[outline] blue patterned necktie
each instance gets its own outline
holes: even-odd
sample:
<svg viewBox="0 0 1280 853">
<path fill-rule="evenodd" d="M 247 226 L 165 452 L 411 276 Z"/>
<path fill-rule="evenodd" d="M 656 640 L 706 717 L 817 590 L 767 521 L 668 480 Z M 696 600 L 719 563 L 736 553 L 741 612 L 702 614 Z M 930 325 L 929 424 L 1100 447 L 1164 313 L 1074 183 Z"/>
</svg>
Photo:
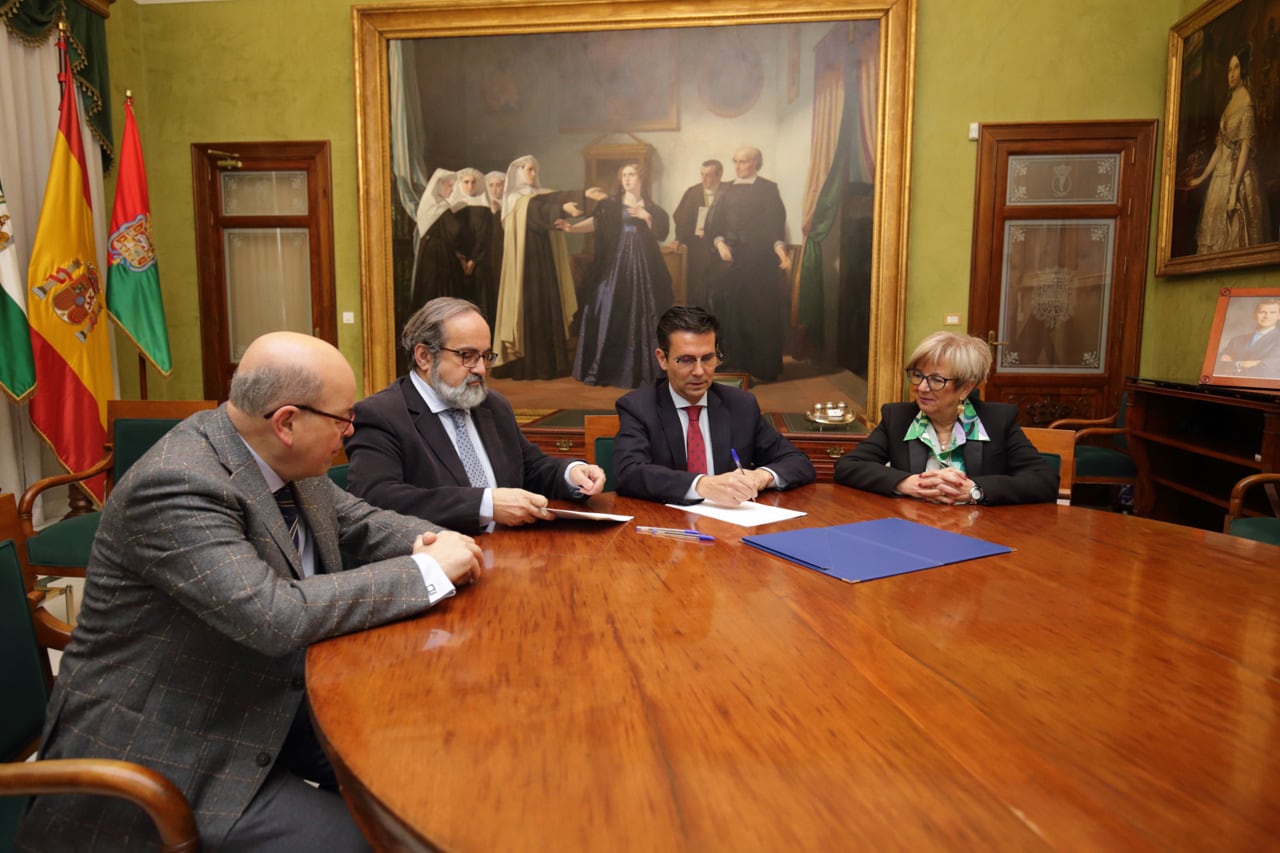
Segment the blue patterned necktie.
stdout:
<svg viewBox="0 0 1280 853">
<path fill-rule="evenodd" d="M 301 554 L 301 537 L 299 511 L 297 506 L 296 497 L 291 483 L 287 483 L 277 490 L 273 494 L 289 532 L 289 536 L 296 550 Z"/>
<path fill-rule="evenodd" d="M 487 488 L 489 484 L 484 468 L 469 435 L 466 424 L 465 411 L 458 409 L 448 409 L 447 412 L 455 426 L 455 446 L 471 485 L 477 488 Z"/>
</svg>

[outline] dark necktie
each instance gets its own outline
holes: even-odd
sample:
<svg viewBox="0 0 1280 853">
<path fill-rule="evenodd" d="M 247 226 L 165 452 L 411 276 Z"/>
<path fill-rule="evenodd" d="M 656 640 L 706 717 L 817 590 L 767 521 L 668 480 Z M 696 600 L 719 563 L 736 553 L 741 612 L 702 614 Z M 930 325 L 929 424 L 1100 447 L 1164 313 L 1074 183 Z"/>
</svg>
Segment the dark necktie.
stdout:
<svg viewBox="0 0 1280 853">
<path fill-rule="evenodd" d="M 301 554 L 301 537 L 299 511 L 297 506 L 296 497 L 291 483 L 287 483 L 277 490 L 273 494 L 288 530 L 289 536 L 296 550 Z"/>
<path fill-rule="evenodd" d="M 455 447 L 467 473 L 470 484 L 477 488 L 487 488 L 489 484 L 484 468 L 469 435 L 466 425 L 465 411 L 457 409 L 446 410 L 453 422 L 455 429 Z"/>
<path fill-rule="evenodd" d="M 689 423 L 687 433 L 687 471 L 702 474 L 707 474 L 706 454 L 705 445 L 699 419 L 702 406 L 693 405 L 686 408 Z"/>
</svg>

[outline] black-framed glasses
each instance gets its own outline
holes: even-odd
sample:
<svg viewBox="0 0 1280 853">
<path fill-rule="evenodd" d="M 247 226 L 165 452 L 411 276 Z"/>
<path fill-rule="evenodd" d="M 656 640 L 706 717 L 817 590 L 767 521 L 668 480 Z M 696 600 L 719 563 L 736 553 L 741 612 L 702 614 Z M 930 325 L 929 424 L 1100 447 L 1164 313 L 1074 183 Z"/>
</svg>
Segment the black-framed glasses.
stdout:
<svg viewBox="0 0 1280 853">
<path fill-rule="evenodd" d="M 701 363 L 704 369 L 713 369 L 718 366 L 723 362 L 723 354 L 719 352 L 705 354 L 699 357 L 691 355 L 682 355 L 671 359 L 668 352 L 669 359 L 682 370 L 692 370 L 695 364 Z"/>
<path fill-rule="evenodd" d="M 292 407 L 310 413 L 328 418 L 341 423 L 344 425 L 344 430 L 348 427 L 354 428 L 354 424 L 355 420 L 354 416 L 344 416 L 331 413 L 303 404 L 283 404 L 264 415 L 264 419 L 270 419 L 281 409 L 287 407 Z"/>
<path fill-rule="evenodd" d="M 919 370 L 909 368 L 904 371 L 908 382 L 911 386 L 917 386 L 924 382 L 929 389 L 936 392 L 944 389 L 948 382 L 961 384 L 961 380 L 953 377 L 946 377 L 936 374 L 925 375 Z"/>
<path fill-rule="evenodd" d="M 487 366 L 492 366 L 498 358 L 498 354 L 491 350 L 488 350 L 482 353 L 472 349 L 462 350 L 458 350 L 442 346 L 439 349 L 453 353 L 459 357 L 464 368 L 473 368 L 479 360 L 483 359 Z"/>
</svg>

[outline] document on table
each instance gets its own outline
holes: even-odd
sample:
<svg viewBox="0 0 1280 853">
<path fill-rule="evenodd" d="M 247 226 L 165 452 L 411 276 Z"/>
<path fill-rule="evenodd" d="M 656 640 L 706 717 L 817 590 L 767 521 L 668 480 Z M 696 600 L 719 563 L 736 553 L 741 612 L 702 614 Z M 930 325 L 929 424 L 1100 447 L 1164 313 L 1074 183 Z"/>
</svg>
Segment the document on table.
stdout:
<svg viewBox="0 0 1280 853">
<path fill-rule="evenodd" d="M 548 506 L 548 511 L 561 518 L 580 520 L 584 520 L 608 522 L 622 522 L 631 521 L 635 516 L 563 509 Z"/>
<path fill-rule="evenodd" d="M 745 527 L 759 526 L 806 515 L 804 512 L 765 505 L 750 501 L 731 507 L 705 502 L 695 504 L 666 504 L 676 509 L 694 513 Z"/>
<path fill-rule="evenodd" d="M 856 582 L 926 569 L 1013 551 L 1010 547 L 896 518 L 884 519 L 826 527 L 808 528 L 744 537 L 742 542 L 785 559 L 849 582 Z"/>
</svg>

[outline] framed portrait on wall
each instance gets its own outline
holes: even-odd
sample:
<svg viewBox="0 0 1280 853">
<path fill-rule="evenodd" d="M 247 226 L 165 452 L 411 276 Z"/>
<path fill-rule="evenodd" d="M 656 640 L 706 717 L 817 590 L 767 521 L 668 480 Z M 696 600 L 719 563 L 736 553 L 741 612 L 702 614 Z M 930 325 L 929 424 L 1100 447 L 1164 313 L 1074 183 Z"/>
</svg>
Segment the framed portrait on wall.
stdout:
<svg viewBox="0 0 1280 853">
<path fill-rule="evenodd" d="M 599 151 L 629 146 L 643 152 L 641 184 L 652 233 L 665 255 L 680 254 L 676 275 L 694 277 L 700 260 L 708 270 L 707 305 L 721 319 L 721 337 L 739 342 L 725 357 L 726 370 L 764 350 L 777 351 L 779 368 L 747 371 L 769 384 L 829 375 L 846 384 L 857 408 L 873 411 L 899 395 L 916 0 L 799 0 L 783 9 L 766 0 L 719 0 L 674 6 L 657 0 L 624 0 L 603 6 L 591 3 L 535 2 L 517 5 L 481 1 L 456 5 L 428 2 L 358 6 L 353 9 L 365 392 L 374 393 L 407 368 L 397 343 L 402 323 L 436 290 L 421 261 L 437 220 L 421 213 L 449 206 L 427 196 L 433 175 L 468 169 L 524 182 L 515 165 L 533 155 L 537 194 L 554 198 L 556 258 L 555 285 L 534 287 L 530 265 L 513 266 L 511 205 L 493 203 L 490 284 L 448 294 L 494 303 L 489 317 L 500 357 L 492 380 L 516 407 L 548 397 L 574 402 L 599 389 L 578 374 L 585 323 L 613 309 L 585 310 L 610 298 L 593 253 L 609 243 L 592 234 L 593 189 L 623 199 L 623 167 L 602 169 Z M 707 161 L 720 161 L 724 187 L 741 178 L 733 159 L 744 148 L 760 153 L 750 179 L 777 186 L 786 222 L 764 247 L 768 254 L 754 288 L 731 289 L 729 261 L 714 257 L 710 234 L 701 248 L 680 232 L 680 201 L 695 192 Z M 551 346 L 558 364 L 574 364 L 547 374 L 510 370 L 536 346 Z M 631 311 L 638 327 L 652 326 L 674 298 L 639 311 L 619 297 L 614 315 Z M 635 348 L 610 330 L 603 345 Z M 700 293 L 691 280 L 662 293 Z M 526 247 L 533 239 L 531 225 L 519 225 Z M 610 380 L 611 400 L 628 388 Z"/>
<path fill-rule="evenodd" d="M 1280 0 L 1211 0 L 1170 28 L 1170 37 L 1156 273 L 1160 276 L 1280 264 L 1280 126 L 1274 107 L 1280 98 Z"/>
<path fill-rule="evenodd" d="M 1200 379 L 1201 384 L 1280 390 L 1280 288 L 1223 288 L 1219 295 Z"/>
</svg>

